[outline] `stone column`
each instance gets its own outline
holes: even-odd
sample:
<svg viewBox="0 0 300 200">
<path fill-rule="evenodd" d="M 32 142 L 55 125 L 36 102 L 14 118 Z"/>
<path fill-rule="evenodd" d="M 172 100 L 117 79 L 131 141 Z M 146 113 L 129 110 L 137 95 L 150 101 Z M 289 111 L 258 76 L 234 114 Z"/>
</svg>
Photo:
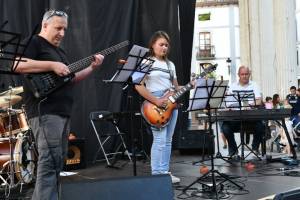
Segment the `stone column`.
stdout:
<svg viewBox="0 0 300 200">
<path fill-rule="evenodd" d="M 274 0 L 274 20 L 275 52 L 274 67 L 276 71 L 276 78 L 274 84 L 276 84 L 277 91 L 281 97 L 285 97 L 285 96 L 289 91 L 290 86 L 295 85 L 297 88 L 297 58 L 296 35 L 296 23 L 295 8 L 296 10 L 295 2 L 292 0 L 283 1 L 279 0 Z"/>
<path fill-rule="evenodd" d="M 289 89 L 289 86 L 296 84 L 297 78 L 295 70 L 296 68 L 296 33 L 295 10 L 294 0 L 281 1 L 283 0 L 239 0 L 240 14 L 240 29 L 241 63 L 250 67 L 252 71 L 252 80 L 256 81 L 262 89 L 263 97 L 267 96 L 271 96 L 275 93 L 279 93 L 282 98 L 284 98 Z"/>
</svg>

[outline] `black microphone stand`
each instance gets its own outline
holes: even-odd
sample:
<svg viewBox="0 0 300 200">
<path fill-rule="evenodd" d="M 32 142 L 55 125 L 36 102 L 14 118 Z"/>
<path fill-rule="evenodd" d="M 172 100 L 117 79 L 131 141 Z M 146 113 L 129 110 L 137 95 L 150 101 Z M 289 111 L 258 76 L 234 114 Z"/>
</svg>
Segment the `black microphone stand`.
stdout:
<svg viewBox="0 0 300 200">
<path fill-rule="evenodd" d="M 110 80 L 105 80 L 105 82 L 112 83 L 122 83 L 126 85 L 122 90 L 128 89 L 129 93 L 133 91 L 135 85 L 139 85 L 146 75 L 151 67 L 154 61 L 152 59 L 146 58 L 146 54 L 148 53 L 149 49 L 135 45 L 134 45 L 130 51 L 126 62 L 118 70 Z M 137 139 L 133 131 L 134 130 L 133 121 L 134 113 L 132 101 L 133 98 L 131 94 L 127 95 L 128 100 L 127 109 L 129 110 L 130 116 L 130 123 L 129 128 L 131 140 L 132 157 L 133 165 L 133 175 L 135 176 L 137 175 L 136 156 Z"/>
</svg>

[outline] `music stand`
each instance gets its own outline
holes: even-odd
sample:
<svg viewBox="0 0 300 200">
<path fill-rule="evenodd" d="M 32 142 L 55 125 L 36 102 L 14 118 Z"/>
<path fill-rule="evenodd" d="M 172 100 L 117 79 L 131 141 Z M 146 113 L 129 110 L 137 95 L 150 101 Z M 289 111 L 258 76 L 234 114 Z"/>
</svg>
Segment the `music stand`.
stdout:
<svg viewBox="0 0 300 200">
<path fill-rule="evenodd" d="M 136 45 L 134 45 L 130 51 L 127 60 L 124 65 L 120 67 L 110 80 L 104 80 L 104 82 L 109 83 L 121 83 L 127 85 L 122 89 L 126 89 L 129 86 L 132 90 L 134 85 L 139 85 L 144 78 L 148 73 L 154 61 L 146 56 L 149 51 L 149 49 Z M 133 173 L 135 177 L 137 175 L 136 168 L 136 143 L 137 141 L 134 136 L 133 131 L 133 115 L 132 102 L 132 98 L 130 95 L 128 102 L 129 107 L 130 111 L 130 129 L 132 154 L 133 166 Z"/>
<path fill-rule="evenodd" d="M 226 107 L 236 109 L 240 110 L 239 111 L 239 115 L 240 119 L 242 119 L 242 110 L 248 109 L 254 107 L 256 107 L 255 95 L 253 91 L 254 90 L 232 90 L 233 94 L 229 95 L 228 94 L 226 99 L 225 97 L 225 103 Z M 232 157 L 238 150 L 241 146 L 241 160 L 245 160 L 252 152 L 260 161 L 261 159 L 257 153 L 253 151 L 253 149 L 248 146 L 245 141 L 245 133 L 243 125 L 243 121 L 244 120 L 240 120 L 240 125 L 241 139 L 240 137 L 241 142 L 237 147 L 236 151 L 229 157 L 233 158 Z M 246 157 L 244 154 L 245 146 L 250 152 Z"/>
<path fill-rule="evenodd" d="M 197 79 L 196 86 L 193 98 L 190 100 L 190 104 L 188 110 L 190 111 L 201 110 L 206 109 L 207 110 L 209 125 L 209 129 L 210 141 L 213 145 L 214 137 L 212 129 L 211 109 L 218 109 L 220 106 L 223 100 L 228 83 L 228 81 L 225 82 L 222 80 L 215 81 L 214 79 Z M 228 176 L 219 172 L 219 171 L 214 168 L 214 157 L 212 152 L 210 155 L 211 165 L 211 169 L 206 173 L 202 176 L 198 178 L 190 184 L 183 189 L 182 194 L 186 192 L 190 187 L 197 183 L 204 185 L 208 188 L 212 188 L 210 190 L 213 194 L 216 199 L 219 199 L 218 188 L 218 185 L 222 183 L 228 181 L 236 186 L 240 189 L 243 189 L 243 187 L 231 180 L 230 180 Z M 212 180 L 212 186 L 202 181 L 211 174 Z M 225 179 L 217 185 L 216 180 L 215 174 L 216 174 Z"/>
<path fill-rule="evenodd" d="M 14 73 L 20 61 L 21 62 L 26 62 L 22 58 L 26 49 L 30 42 L 38 27 L 37 25 L 34 30 L 31 34 L 27 42 L 24 44 L 21 43 L 21 34 L 8 31 L 3 31 L 5 30 L 1 29 L 0 30 L 0 60 L 4 60 L 13 62 L 12 63 L 10 68 L 11 70 L 10 71 L 0 70 L 0 74 L 11 74 L 18 75 L 18 73 Z M 7 21 L 1 25 L 1 28 L 3 28 L 7 23 Z M 14 66 L 14 61 L 17 61 L 16 65 Z"/>
</svg>

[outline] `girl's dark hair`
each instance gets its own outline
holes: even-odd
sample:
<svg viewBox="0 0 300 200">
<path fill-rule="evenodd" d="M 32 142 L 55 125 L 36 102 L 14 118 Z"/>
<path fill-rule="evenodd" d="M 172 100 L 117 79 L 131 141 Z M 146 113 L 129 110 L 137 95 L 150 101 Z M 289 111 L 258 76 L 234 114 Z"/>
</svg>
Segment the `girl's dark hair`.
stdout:
<svg viewBox="0 0 300 200">
<path fill-rule="evenodd" d="M 168 34 L 164 31 L 158 31 L 154 33 L 151 38 L 149 42 L 148 49 L 149 47 L 149 55 L 151 56 L 155 56 L 154 53 L 153 49 L 152 47 L 155 42 L 160 38 L 162 38 L 166 39 L 170 46 L 170 38 Z M 167 56 L 169 52 L 170 47 L 169 45 L 168 52 L 164 58 L 165 59 L 167 59 Z"/>
</svg>

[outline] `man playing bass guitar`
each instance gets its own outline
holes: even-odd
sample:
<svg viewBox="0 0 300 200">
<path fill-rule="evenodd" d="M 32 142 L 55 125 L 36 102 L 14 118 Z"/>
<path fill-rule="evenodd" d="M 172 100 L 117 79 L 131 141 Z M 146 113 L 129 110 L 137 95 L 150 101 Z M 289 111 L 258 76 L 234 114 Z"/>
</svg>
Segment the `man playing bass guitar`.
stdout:
<svg viewBox="0 0 300 200">
<path fill-rule="evenodd" d="M 58 199 L 58 186 L 59 174 L 62 169 L 67 150 L 67 135 L 70 131 L 70 118 L 73 101 L 73 82 L 78 81 L 84 79 L 103 63 L 104 56 L 99 54 L 92 56 L 93 59 L 87 64 L 87 68 L 74 74 L 74 78 L 72 82 L 69 82 L 58 90 L 48 95 L 47 98 L 41 99 L 36 98 L 27 83 L 25 77 L 26 74 L 43 74 L 47 72 L 52 72 L 59 77 L 64 77 L 70 74 L 70 70 L 67 65 L 69 64 L 66 54 L 60 47 L 62 41 L 68 26 L 68 16 L 65 12 L 56 10 L 50 10 L 45 12 L 42 21 L 42 25 L 40 33 L 33 36 L 24 54 L 24 59 L 27 62 L 20 62 L 15 71 L 24 74 L 24 101 L 26 105 L 26 111 L 28 116 L 31 129 L 33 133 L 39 154 L 38 159 L 37 175 L 35 187 L 32 198 L 34 200 L 44 199 L 45 200 L 54 200 Z"/>
</svg>

